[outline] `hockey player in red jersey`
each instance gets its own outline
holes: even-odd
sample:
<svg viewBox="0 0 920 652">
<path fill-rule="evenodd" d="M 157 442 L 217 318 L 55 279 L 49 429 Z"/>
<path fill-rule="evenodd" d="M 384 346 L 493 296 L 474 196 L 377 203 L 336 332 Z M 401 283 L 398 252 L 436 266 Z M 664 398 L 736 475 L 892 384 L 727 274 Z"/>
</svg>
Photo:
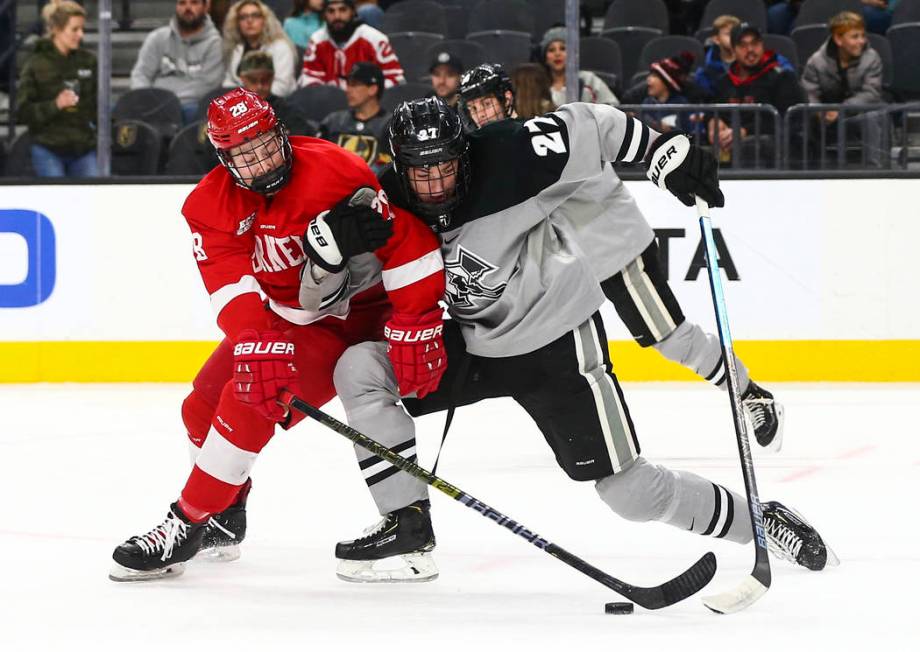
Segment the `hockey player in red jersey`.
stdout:
<svg viewBox="0 0 920 652">
<path fill-rule="evenodd" d="M 276 400 L 283 387 L 297 392 L 318 406 L 335 397 L 332 373 L 340 353 L 355 343 L 391 335 L 393 363 L 404 389 L 422 395 L 436 388 L 445 367 L 438 301 L 444 293 L 443 266 L 436 237 L 419 219 L 390 205 L 371 170 L 356 156 L 320 139 L 288 136 L 269 105 L 248 91 L 236 89 L 213 101 L 208 112 L 208 134 L 222 164 L 210 172 L 189 195 L 182 210 L 192 232 L 194 254 L 219 325 L 226 336 L 199 373 L 182 410 L 191 441 L 201 450 L 178 500 L 171 505 L 165 521 L 145 534 L 131 538 L 115 549 L 111 580 L 122 581 L 154 579 L 182 572 L 184 563 L 200 551 L 207 536 L 240 536 L 233 513 L 246 503 L 250 469 L 278 425 L 289 428 L 298 420 Z M 303 305 L 311 287 L 316 300 Z"/>
</svg>

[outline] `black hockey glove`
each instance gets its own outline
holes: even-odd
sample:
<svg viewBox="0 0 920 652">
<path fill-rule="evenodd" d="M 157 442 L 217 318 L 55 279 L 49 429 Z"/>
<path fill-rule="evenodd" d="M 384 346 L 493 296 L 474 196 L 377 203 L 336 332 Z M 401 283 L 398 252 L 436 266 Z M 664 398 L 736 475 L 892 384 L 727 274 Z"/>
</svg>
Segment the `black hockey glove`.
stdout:
<svg viewBox="0 0 920 652">
<path fill-rule="evenodd" d="M 386 244 L 393 231 L 393 224 L 372 206 L 377 194 L 373 188 L 365 186 L 358 189 L 351 195 L 341 201 L 331 210 L 322 212 L 309 223 L 304 235 L 303 244 L 306 255 L 317 265 L 328 272 L 335 273 L 341 271 L 353 255 L 372 252 Z"/>
<path fill-rule="evenodd" d="M 716 160 L 701 148 L 692 144 L 686 135 L 678 131 L 672 131 L 657 138 L 646 156 L 645 161 L 648 167 L 647 176 L 658 186 L 669 191 L 687 206 L 694 206 L 695 196 L 699 196 L 711 206 L 724 207 L 724 197 L 719 188 L 718 167 Z"/>
</svg>

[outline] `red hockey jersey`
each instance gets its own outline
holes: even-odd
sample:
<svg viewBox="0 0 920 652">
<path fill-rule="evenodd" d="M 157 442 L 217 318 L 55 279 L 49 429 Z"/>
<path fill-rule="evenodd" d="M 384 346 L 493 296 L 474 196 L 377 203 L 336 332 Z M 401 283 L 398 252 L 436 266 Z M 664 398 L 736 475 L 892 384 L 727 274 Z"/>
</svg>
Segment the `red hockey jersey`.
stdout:
<svg viewBox="0 0 920 652">
<path fill-rule="evenodd" d="M 375 252 L 381 264 L 381 278 L 395 312 L 421 314 L 434 308 L 444 292 L 443 264 L 437 239 L 422 221 L 399 208 L 390 205 L 375 176 L 360 158 L 324 140 L 297 136 L 291 138 L 294 160 L 289 182 L 271 198 L 237 186 L 223 165 L 214 169 L 194 188 L 181 209 L 192 231 L 194 254 L 220 328 L 234 342 L 242 329 L 266 330 L 270 320 L 261 295 L 266 295 L 270 309 L 290 322 L 302 325 L 328 316 L 299 309 L 300 271 L 306 259 L 301 241 L 307 225 L 318 213 L 330 209 L 362 185 L 378 190 L 378 207 L 387 219 L 393 219 L 394 233 L 385 246 Z"/>
<path fill-rule="evenodd" d="M 383 71 L 386 88 L 405 82 L 403 69 L 386 35 L 369 25 L 360 24 L 345 44 L 340 47 L 330 36 L 325 26 L 313 34 L 305 50 L 303 61 L 303 73 L 299 81 L 300 86 L 307 86 L 315 84 L 333 84 L 345 90 L 347 76 L 355 62 L 366 61 L 374 63 Z"/>
</svg>

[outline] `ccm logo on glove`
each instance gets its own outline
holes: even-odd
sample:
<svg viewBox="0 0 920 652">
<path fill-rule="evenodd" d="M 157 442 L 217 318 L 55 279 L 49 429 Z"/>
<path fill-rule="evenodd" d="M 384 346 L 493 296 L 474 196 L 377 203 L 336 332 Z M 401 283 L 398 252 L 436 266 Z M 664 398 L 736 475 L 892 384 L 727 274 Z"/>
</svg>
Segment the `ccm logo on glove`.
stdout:
<svg viewBox="0 0 920 652">
<path fill-rule="evenodd" d="M 401 342 L 410 343 L 428 341 L 438 338 L 443 334 L 443 323 L 433 328 L 427 328 L 421 331 L 415 330 L 404 330 L 395 328 L 385 325 L 384 334 L 387 340 L 391 342 Z"/>
<path fill-rule="evenodd" d="M 249 341 L 236 344 L 234 348 L 234 356 L 241 356 L 262 354 L 281 355 L 294 356 L 294 344 L 290 342 L 279 341 L 271 342 L 260 341 L 256 342 Z"/>
</svg>

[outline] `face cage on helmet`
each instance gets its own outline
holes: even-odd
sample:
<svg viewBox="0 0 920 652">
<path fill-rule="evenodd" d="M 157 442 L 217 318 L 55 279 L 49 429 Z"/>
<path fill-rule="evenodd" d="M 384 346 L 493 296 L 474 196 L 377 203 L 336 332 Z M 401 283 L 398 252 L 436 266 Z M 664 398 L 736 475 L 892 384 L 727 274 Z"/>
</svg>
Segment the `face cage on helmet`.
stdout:
<svg viewBox="0 0 920 652">
<path fill-rule="evenodd" d="M 470 174 L 469 156 L 467 151 L 463 151 L 455 158 L 446 160 L 457 160 L 456 167 L 454 174 L 456 178 L 453 190 L 442 202 L 424 202 L 422 196 L 429 193 L 420 193 L 415 190 L 409 178 L 409 167 L 429 167 L 434 174 L 438 173 L 437 165 L 446 161 L 409 161 L 397 159 L 394 163 L 403 190 L 410 203 L 411 210 L 428 223 L 439 231 L 447 231 L 451 221 L 451 212 L 465 196 L 469 186 Z M 430 182 L 440 178 L 435 176 L 429 176 L 428 181 L 424 183 L 430 186 Z"/>
<path fill-rule="evenodd" d="M 514 106 L 514 94 L 513 89 L 506 84 L 499 84 L 499 88 L 493 91 L 491 90 L 482 91 L 482 83 L 470 89 L 465 93 L 460 92 L 460 97 L 459 104 L 464 116 L 474 128 L 480 128 L 490 123 L 512 117 Z M 476 121 L 474 120 L 467 104 L 470 101 L 484 97 L 494 97 L 503 109 L 503 114 L 498 113 L 493 110 L 486 116 L 486 121 L 481 125 L 477 125 Z M 511 91 L 511 98 L 506 98 L 505 93 Z"/>
<path fill-rule="evenodd" d="M 250 140 L 230 150 L 224 149 L 217 149 L 217 155 L 219 160 L 231 174 L 238 186 L 263 194 L 272 194 L 284 186 L 290 176 L 293 160 L 293 155 L 286 129 L 279 120 L 273 129 L 262 133 Z M 269 171 L 251 178 L 248 182 L 244 180 L 239 168 L 254 168 L 263 167 L 278 151 L 282 152 L 283 162 Z M 265 147 L 266 151 L 262 157 L 242 166 L 237 166 L 229 152 L 234 149 L 239 149 L 238 156 L 273 142 L 276 147 Z M 266 134 L 272 134 L 272 139 L 266 143 L 262 138 Z"/>
</svg>

